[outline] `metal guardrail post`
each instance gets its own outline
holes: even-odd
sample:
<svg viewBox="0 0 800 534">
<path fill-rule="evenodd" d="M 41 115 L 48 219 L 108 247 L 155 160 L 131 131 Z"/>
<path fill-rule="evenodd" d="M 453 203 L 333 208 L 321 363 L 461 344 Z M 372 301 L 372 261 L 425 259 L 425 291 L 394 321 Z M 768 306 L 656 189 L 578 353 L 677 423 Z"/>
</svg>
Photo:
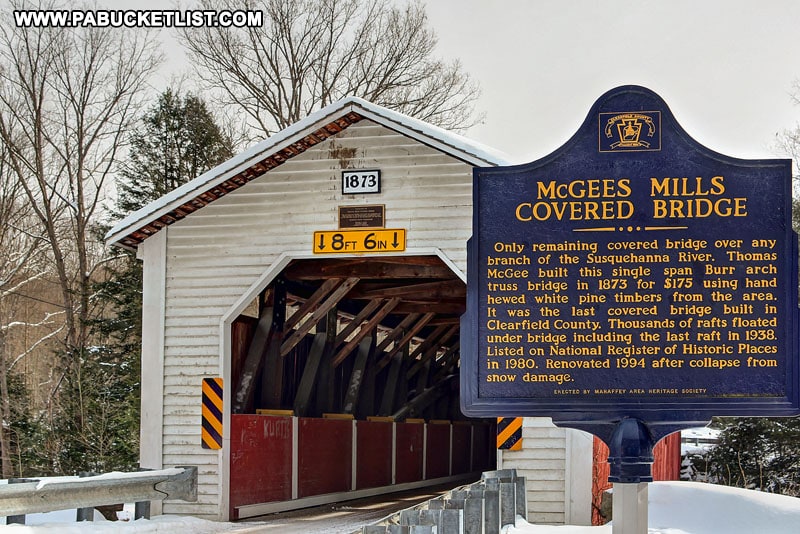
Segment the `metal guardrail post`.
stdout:
<svg viewBox="0 0 800 534">
<path fill-rule="evenodd" d="M 525 477 L 517 477 L 515 469 L 484 472 L 479 482 L 453 490 L 442 496 L 429 500 L 422 504 L 398 512 L 378 523 L 362 527 L 358 534 L 413 534 L 425 532 L 437 532 L 441 534 L 499 534 L 505 526 L 514 525 L 517 515 L 526 515 Z"/>
<path fill-rule="evenodd" d="M 90 507 L 77 508 L 77 515 L 76 520 L 77 522 L 88 521 L 93 521 L 94 517 L 94 506 Z M 91 472 L 81 472 L 77 475 L 81 478 L 95 476 L 98 474 Z"/>
<path fill-rule="evenodd" d="M 514 525 L 516 514 L 516 497 L 515 492 L 516 486 L 514 483 L 500 482 L 500 515 L 501 527 L 507 525 Z"/>
<path fill-rule="evenodd" d="M 151 502 L 149 501 L 139 501 L 135 503 L 134 519 L 150 519 L 151 510 L 150 512 Z"/>
<path fill-rule="evenodd" d="M 469 497 L 464 500 L 464 534 L 483 534 L 484 530 L 484 502 L 483 498 L 477 498 Z"/>
<path fill-rule="evenodd" d="M 26 514 L 19 514 L 17 515 L 8 515 L 6 518 L 6 525 L 15 524 L 19 524 L 24 525 L 26 522 Z M 12 478 L 8 480 L 8 484 L 15 484 L 20 483 L 31 482 L 35 481 L 34 479 L 18 478 Z"/>
<path fill-rule="evenodd" d="M 527 520 L 527 506 L 526 483 L 526 477 L 517 477 L 515 481 L 516 489 L 515 487 L 516 505 L 515 504 L 516 514 Z"/>
<path fill-rule="evenodd" d="M 500 495 L 499 484 L 491 484 L 487 483 L 484 493 L 484 530 L 485 534 L 499 534 L 501 530 Z"/>
<path fill-rule="evenodd" d="M 135 503 L 134 514 L 134 520 L 139 519 L 150 519 L 151 509 L 151 501 L 138 501 Z M 141 472 L 148 471 L 153 471 L 149 468 L 143 468 L 141 467 L 137 470 Z"/>
<path fill-rule="evenodd" d="M 612 505 L 613 509 L 612 516 L 614 520 L 612 524 L 612 534 L 633 534 L 648 533 L 648 482 L 639 483 L 613 483 L 613 500 Z"/>
</svg>

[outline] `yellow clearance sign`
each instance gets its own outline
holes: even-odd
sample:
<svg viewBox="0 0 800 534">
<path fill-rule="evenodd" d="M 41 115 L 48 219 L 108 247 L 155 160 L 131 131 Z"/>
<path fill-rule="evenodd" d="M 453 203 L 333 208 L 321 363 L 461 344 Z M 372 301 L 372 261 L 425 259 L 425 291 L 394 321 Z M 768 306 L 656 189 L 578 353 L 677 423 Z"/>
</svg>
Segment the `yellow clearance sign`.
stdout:
<svg viewBox="0 0 800 534">
<path fill-rule="evenodd" d="M 406 247 L 406 229 L 369 229 L 367 230 L 352 230 L 318 231 L 314 232 L 313 253 L 318 254 L 343 253 L 380 253 L 404 251 Z"/>
</svg>

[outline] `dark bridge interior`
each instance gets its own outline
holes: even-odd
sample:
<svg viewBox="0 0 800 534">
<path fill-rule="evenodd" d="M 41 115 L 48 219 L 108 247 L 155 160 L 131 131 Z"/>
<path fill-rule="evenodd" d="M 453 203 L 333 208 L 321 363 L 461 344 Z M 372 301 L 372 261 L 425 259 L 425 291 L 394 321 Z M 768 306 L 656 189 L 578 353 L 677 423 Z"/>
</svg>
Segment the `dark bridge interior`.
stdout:
<svg viewBox="0 0 800 534">
<path fill-rule="evenodd" d="M 262 292 L 259 298 L 232 325 L 232 413 L 254 413 L 258 410 L 290 410 L 298 417 L 319 417 L 326 413 L 345 413 L 361 419 L 371 416 L 383 416 L 398 421 L 410 418 L 464 420 L 459 409 L 459 318 L 465 309 L 466 284 L 437 256 L 372 257 L 366 258 L 294 260 Z"/>
</svg>

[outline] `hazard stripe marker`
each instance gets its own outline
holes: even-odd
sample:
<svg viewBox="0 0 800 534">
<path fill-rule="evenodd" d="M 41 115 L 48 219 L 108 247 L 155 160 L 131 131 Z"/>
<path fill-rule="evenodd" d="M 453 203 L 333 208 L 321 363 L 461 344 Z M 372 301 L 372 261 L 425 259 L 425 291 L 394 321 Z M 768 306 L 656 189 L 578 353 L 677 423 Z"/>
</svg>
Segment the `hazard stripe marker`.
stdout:
<svg viewBox="0 0 800 534">
<path fill-rule="evenodd" d="M 522 449 L 522 424 L 523 418 L 519 417 L 516 418 L 506 417 L 497 418 L 497 449 L 517 451 Z"/>
<path fill-rule="evenodd" d="M 221 377 L 214 378 L 204 378 L 202 384 L 202 447 L 206 449 L 213 449 L 217 450 L 222 448 L 222 439 L 223 429 L 222 425 L 223 407 L 223 382 Z"/>
</svg>

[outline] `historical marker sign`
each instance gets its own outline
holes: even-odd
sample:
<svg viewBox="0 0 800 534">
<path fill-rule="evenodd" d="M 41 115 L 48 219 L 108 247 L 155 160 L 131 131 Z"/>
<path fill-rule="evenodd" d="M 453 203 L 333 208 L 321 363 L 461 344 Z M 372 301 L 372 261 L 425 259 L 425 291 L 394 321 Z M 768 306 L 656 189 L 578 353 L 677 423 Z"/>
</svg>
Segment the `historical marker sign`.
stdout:
<svg viewBox="0 0 800 534">
<path fill-rule="evenodd" d="M 706 420 L 715 415 L 786 415 L 798 413 L 797 246 L 791 227 L 791 160 L 742 160 L 720 155 L 698 144 L 682 130 L 661 98 L 645 88 L 629 86 L 612 90 L 599 99 L 579 131 L 559 151 L 528 165 L 475 169 L 473 234 L 469 247 L 469 278 L 467 312 L 462 319 L 462 410 L 474 416 L 539 415 L 601 435 L 623 417 L 664 425 L 664 432 Z"/>
</svg>

